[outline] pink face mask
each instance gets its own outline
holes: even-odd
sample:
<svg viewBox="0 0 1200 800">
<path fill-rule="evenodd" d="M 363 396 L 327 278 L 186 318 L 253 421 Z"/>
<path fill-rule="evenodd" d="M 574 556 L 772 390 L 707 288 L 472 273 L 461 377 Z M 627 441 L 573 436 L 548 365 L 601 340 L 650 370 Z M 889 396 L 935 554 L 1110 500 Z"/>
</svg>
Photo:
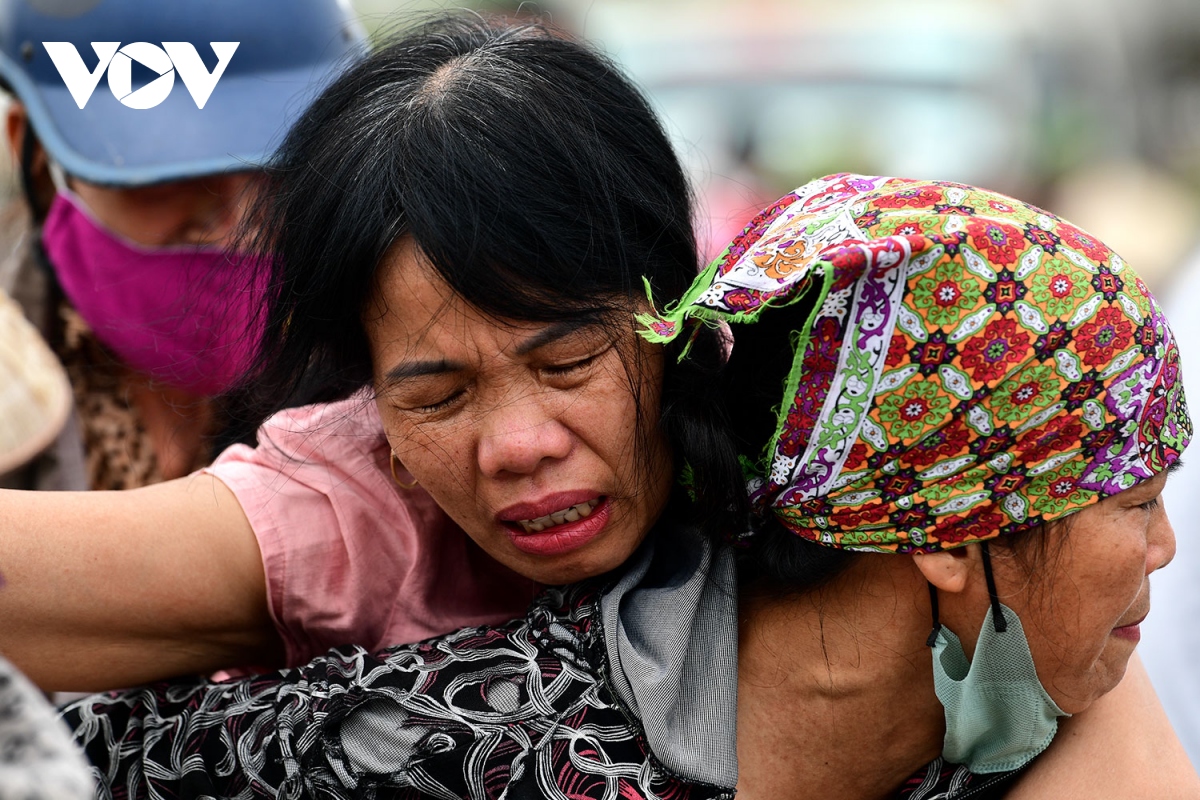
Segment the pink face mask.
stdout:
<svg viewBox="0 0 1200 800">
<path fill-rule="evenodd" d="M 52 204 L 42 231 L 43 246 L 67 298 L 94 332 L 97 338 L 131 368 L 162 382 L 204 396 L 216 395 L 230 387 L 249 365 L 258 337 L 251 325 L 262 302 L 261 291 L 248 288 L 261 285 L 262 273 L 254 263 L 215 247 L 187 247 L 149 248 L 132 243 L 104 228 L 72 193 L 60 189 Z"/>
</svg>

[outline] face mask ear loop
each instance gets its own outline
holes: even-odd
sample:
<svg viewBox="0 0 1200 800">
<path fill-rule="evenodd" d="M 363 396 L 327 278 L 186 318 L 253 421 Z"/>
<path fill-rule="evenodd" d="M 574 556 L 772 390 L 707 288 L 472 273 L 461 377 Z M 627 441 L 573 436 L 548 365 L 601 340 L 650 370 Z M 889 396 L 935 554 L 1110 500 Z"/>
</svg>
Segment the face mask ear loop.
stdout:
<svg viewBox="0 0 1200 800">
<path fill-rule="evenodd" d="M 48 162 L 48 169 L 53 185 L 58 193 L 70 192 L 66 174 L 62 167 L 55 161 L 47 156 Z"/>
<path fill-rule="evenodd" d="M 932 630 L 927 639 L 926 645 L 931 648 L 935 646 L 941 627 L 939 616 L 939 608 L 937 588 L 932 583 L 928 583 L 930 595 L 931 608 L 933 625 Z"/>
<path fill-rule="evenodd" d="M 988 543 L 984 541 L 981 546 L 983 565 L 986 583 L 991 604 L 994 628 L 997 633 L 1004 633 L 1007 629 L 1007 621 L 1003 614 L 997 592 L 993 574 Z"/>
</svg>

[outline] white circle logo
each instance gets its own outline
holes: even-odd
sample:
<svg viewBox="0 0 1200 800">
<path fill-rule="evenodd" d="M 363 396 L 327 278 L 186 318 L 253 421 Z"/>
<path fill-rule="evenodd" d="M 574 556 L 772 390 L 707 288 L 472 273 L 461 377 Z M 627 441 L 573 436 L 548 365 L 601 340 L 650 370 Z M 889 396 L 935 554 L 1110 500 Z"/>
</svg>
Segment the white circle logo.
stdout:
<svg viewBox="0 0 1200 800">
<path fill-rule="evenodd" d="M 109 63 L 107 75 L 109 87 L 115 97 L 125 106 L 136 109 L 147 109 L 155 107 L 168 97 L 173 87 L 175 76 L 174 64 L 166 52 L 158 46 L 145 42 L 133 42 L 120 48 Z M 132 90 L 132 66 L 133 60 L 160 75 L 136 91 Z"/>
</svg>

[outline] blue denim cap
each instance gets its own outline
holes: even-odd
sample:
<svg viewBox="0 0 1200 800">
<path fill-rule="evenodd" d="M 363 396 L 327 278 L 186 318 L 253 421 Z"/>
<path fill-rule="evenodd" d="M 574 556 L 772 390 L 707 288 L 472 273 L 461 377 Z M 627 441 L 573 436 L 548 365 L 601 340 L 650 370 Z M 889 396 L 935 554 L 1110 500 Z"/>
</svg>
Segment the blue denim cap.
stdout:
<svg viewBox="0 0 1200 800">
<path fill-rule="evenodd" d="M 140 186 L 262 166 L 292 124 L 339 70 L 366 52 L 366 38 L 345 0 L 119 0 L 0 0 L 0 74 L 26 108 L 34 131 L 50 155 L 67 173 L 92 183 L 115 186 Z M 119 49 L 81 109 L 44 43 L 61 42 L 71 44 L 89 73 L 99 68 L 100 58 L 91 43 L 121 43 Z M 201 109 L 180 74 L 189 70 L 170 61 L 163 42 L 190 43 L 210 74 L 219 63 L 212 42 L 238 42 L 223 72 Z M 147 91 L 122 103 L 110 88 L 109 70 L 115 70 L 113 84 L 121 91 L 121 71 L 131 78 L 130 88 Z M 140 41 L 161 52 L 147 60 L 145 45 L 121 52 Z M 161 100 L 147 108 L 135 108 L 139 101 Z M 112 52 L 112 44 L 101 48 L 106 56 Z M 173 83 L 170 93 L 161 98 L 162 90 Z"/>
</svg>

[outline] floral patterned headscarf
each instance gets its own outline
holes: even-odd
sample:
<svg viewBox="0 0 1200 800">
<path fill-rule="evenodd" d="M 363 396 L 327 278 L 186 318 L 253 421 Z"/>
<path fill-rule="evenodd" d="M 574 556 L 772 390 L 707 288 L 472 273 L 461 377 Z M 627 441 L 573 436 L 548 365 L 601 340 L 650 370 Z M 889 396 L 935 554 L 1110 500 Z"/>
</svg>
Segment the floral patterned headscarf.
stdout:
<svg viewBox="0 0 1200 800">
<path fill-rule="evenodd" d="M 1106 246 L 1070 224 L 1020 201 L 961 184 L 839 174 L 814 181 L 768 206 L 671 308 L 641 318 L 650 341 L 667 342 L 686 332 L 689 321 L 754 322 L 771 308 L 806 300 L 812 309 L 799 335 L 773 438 L 748 471 L 750 498 L 759 511 L 772 510 L 793 532 L 831 546 L 868 551 L 936 551 L 1015 532 L 1065 516 L 1160 472 L 1177 459 L 1192 434 L 1180 377 L 1178 351 L 1162 312 L 1141 280 Z"/>
</svg>

